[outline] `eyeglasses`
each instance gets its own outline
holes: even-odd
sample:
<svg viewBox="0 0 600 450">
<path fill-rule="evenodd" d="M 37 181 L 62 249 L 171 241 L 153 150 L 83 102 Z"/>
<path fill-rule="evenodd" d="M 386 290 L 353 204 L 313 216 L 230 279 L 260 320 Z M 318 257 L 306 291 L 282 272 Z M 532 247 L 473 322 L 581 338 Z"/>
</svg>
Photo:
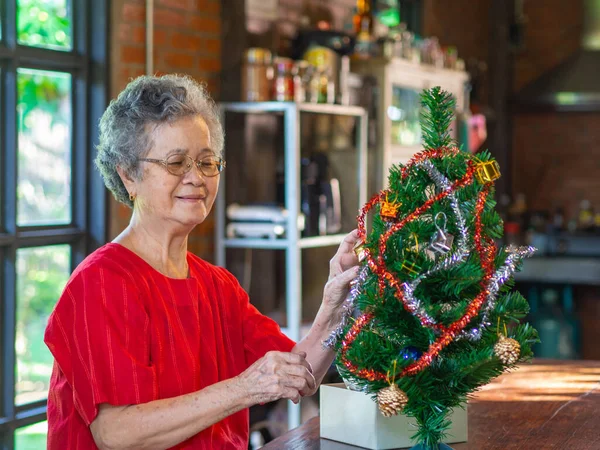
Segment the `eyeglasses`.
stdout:
<svg viewBox="0 0 600 450">
<path fill-rule="evenodd" d="M 168 172 L 174 175 L 181 176 L 189 172 L 195 164 L 202 174 L 208 177 L 213 177 L 219 174 L 224 169 L 226 165 L 225 161 L 221 158 L 214 156 L 205 157 L 199 160 L 195 160 L 188 155 L 182 154 L 174 154 L 163 160 L 147 158 L 140 158 L 139 161 L 144 161 L 162 164 L 166 168 Z"/>
</svg>

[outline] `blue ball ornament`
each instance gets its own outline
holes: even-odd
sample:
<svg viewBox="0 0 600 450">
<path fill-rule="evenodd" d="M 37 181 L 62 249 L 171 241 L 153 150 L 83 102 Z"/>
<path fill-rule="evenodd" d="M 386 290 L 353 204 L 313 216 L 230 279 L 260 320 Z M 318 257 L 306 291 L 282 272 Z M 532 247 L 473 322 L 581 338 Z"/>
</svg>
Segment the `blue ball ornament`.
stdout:
<svg viewBox="0 0 600 450">
<path fill-rule="evenodd" d="M 410 360 L 416 360 L 420 358 L 422 354 L 422 352 L 418 349 L 416 347 L 408 346 L 401 350 L 399 354 L 400 358 L 407 361 Z"/>
</svg>

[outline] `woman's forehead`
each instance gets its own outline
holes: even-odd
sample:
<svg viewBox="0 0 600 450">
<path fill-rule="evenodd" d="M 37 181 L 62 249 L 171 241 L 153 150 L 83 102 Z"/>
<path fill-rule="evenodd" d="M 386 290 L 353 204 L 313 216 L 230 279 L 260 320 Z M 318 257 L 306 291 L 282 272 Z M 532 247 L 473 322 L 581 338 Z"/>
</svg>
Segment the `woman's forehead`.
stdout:
<svg viewBox="0 0 600 450">
<path fill-rule="evenodd" d="M 177 151 L 183 153 L 214 153 L 211 149 L 211 141 L 208 126 L 202 117 L 198 116 L 194 116 L 180 119 L 176 121 L 164 123 L 155 126 L 151 133 L 151 139 L 153 144 L 150 152 L 164 155 Z"/>
</svg>

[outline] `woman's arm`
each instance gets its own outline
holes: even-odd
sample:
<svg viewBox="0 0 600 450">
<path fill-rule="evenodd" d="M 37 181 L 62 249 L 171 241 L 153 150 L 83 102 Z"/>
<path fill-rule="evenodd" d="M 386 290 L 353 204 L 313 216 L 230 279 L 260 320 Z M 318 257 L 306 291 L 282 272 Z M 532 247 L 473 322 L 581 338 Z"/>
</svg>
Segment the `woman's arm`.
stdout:
<svg viewBox="0 0 600 450">
<path fill-rule="evenodd" d="M 327 339 L 331 333 L 339 323 L 339 320 L 336 321 L 337 314 L 329 310 L 322 304 L 308 333 L 294 348 L 291 352 L 298 353 L 302 352 L 306 354 L 306 361 L 310 364 L 313 375 L 315 379 L 315 386 L 314 390 L 307 392 L 306 395 L 313 395 L 320 384 L 327 371 L 331 365 L 335 357 L 335 352 L 329 349 L 323 348 L 323 341 Z M 351 280 L 356 276 L 356 272 L 353 272 L 354 275 L 349 279 Z"/>
<path fill-rule="evenodd" d="M 154 401 L 140 405 L 114 406 L 107 404 L 100 405 L 98 415 L 90 426 L 95 442 L 101 450 L 140 448 L 166 448 L 176 445 L 226 417 L 249 406 L 249 402 L 235 378 L 209 386 L 200 391 L 173 398 Z"/>
<path fill-rule="evenodd" d="M 297 402 L 300 396 L 315 389 L 315 382 L 304 356 L 299 354 L 276 352 L 269 352 L 238 376 L 207 387 L 199 391 L 173 398 L 158 400 L 139 405 L 115 406 L 104 404 L 100 405 L 99 413 L 90 426 L 91 431 L 97 446 L 102 450 L 125 449 L 159 449 L 168 448 L 182 442 L 228 416 L 243 409 L 258 403 L 264 403 L 284 398 Z"/>
<path fill-rule="evenodd" d="M 359 273 L 358 259 L 353 250 L 359 236 L 356 230 L 346 236 L 330 263 L 330 274 L 329 279 L 324 289 L 324 297 L 320 308 L 306 337 L 295 346 L 293 351 L 306 353 L 306 359 L 311 366 L 316 382 L 315 390 L 307 395 L 313 395 L 333 361 L 335 357 L 335 352 L 329 349 L 324 349 L 322 343 L 341 322 L 342 305 L 349 291 L 349 284 Z"/>
</svg>

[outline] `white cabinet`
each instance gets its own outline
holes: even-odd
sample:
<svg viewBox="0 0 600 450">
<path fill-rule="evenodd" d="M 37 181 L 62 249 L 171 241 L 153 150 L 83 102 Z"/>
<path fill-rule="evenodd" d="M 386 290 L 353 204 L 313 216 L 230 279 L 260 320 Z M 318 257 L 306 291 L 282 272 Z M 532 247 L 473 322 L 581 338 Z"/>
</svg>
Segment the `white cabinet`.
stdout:
<svg viewBox="0 0 600 450">
<path fill-rule="evenodd" d="M 419 116 L 421 110 L 420 95 L 423 90 L 438 86 L 455 96 L 457 112 L 462 112 L 469 107 L 466 91 L 468 76 L 467 72 L 436 68 L 432 66 L 411 63 L 403 59 L 374 59 L 366 61 L 353 61 L 352 72 L 362 76 L 371 76 L 375 78 L 378 86 L 376 121 L 377 121 L 376 135 L 377 149 L 369 149 L 376 152 L 375 158 L 370 158 L 370 175 L 375 181 L 375 189 L 379 190 L 385 187 L 389 170 L 392 164 L 407 162 L 414 154 L 422 149 Z M 458 139 L 456 127 L 453 127 L 453 138 Z"/>
</svg>

